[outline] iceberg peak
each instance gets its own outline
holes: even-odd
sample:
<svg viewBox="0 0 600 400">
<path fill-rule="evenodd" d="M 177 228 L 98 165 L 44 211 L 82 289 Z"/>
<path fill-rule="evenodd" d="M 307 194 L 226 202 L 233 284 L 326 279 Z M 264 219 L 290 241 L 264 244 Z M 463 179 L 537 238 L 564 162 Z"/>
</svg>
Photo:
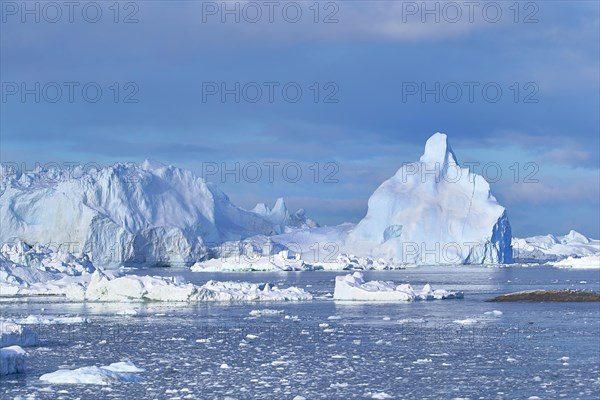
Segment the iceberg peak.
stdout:
<svg viewBox="0 0 600 400">
<path fill-rule="evenodd" d="M 163 163 L 153 159 L 146 159 L 140 165 L 141 169 L 145 170 L 150 171 L 158 170 L 166 167 L 167 166 Z"/>
<path fill-rule="evenodd" d="M 561 240 L 563 244 L 576 243 L 589 243 L 590 241 L 589 239 L 580 233 L 574 230 L 570 230 L 570 232 L 566 235 L 561 238 L 563 240 Z"/>
<path fill-rule="evenodd" d="M 349 243 L 363 255 L 391 259 L 398 263 L 444 264 L 467 263 L 512 263 L 511 230 L 506 211 L 491 194 L 489 185 L 483 177 L 473 174 L 467 169 L 459 166 L 445 134 L 436 133 L 427 140 L 424 153 L 418 162 L 404 164 L 395 175 L 381 184 L 369 199 L 367 214 L 349 234 Z"/>
<path fill-rule="evenodd" d="M 420 162 L 425 163 L 438 163 L 442 165 L 458 165 L 456 157 L 448 141 L 447 135 L 443 133 L 437 132 L 428 139 L 426 143 L 424 153 L 420 158 Z"/>
<path fill-rule="evenodd" d="M 277 199 L 273 208 L 272 211 L 277 213 L 280 214 L 286 214 L 287 212 L 287 207 L 283 198 L 281 197 Z"/>
</svg>

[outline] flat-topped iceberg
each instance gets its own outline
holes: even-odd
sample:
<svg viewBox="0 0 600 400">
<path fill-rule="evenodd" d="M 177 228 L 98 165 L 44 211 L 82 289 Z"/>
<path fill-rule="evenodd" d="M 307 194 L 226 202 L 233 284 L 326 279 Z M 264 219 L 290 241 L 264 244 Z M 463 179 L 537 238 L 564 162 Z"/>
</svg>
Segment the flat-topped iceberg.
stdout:
<svg viewBox="0 0 600 400">
<path fill-rule="evenodd" d="M 424 285 L 421 291 L 417 291 L 408 284 L 402 284 L 398 285 L 389 281 L 365 281 L 363 273 L 355 272 L 344 276 L 337 276 L 335 281 L 334 300 L 353 301 L 383 301 L 387 302 L 404 301 L 431 300 L 458 299 L 463 297 L 463 292 L 453 292 L 441 289 L 433 290 L 429 284 Z"/>
<path fill-rule="evenodd" d="M 108 366 L 97 367 L 95 366 L 82 367 L 74 370 L 66 369 L 61 369 L 54 372 L 42 375 L 39 379 L 44 382 L 54 384 L 86 384 L 107 385 L 120 382 L 137 382 L 143 379 L 137 374 L 145 370 L 135 366 L 133 363 L 127 362 L 112 363 Z"/>
<path fill-rule="evenodd" d="M 569 257 L 565 259 L 555 262 L 551 262 L 550 265 L 563 268 L 586 269 L 600 269 L 600 254 L 597 254 L 584 257 Z"/>
</svg>

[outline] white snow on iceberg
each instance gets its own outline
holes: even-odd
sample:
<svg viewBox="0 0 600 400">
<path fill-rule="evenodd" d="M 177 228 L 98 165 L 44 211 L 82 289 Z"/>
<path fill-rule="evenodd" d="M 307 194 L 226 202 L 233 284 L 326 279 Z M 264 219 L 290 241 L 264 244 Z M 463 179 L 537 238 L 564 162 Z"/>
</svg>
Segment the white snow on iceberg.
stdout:
<svg viewBox="0 0 600 400">
<path fill-rule="evenodd" d="M 463 292 L 454 292 L 438 289 L 434 291 L 428 283 L 420 291 L 414 290 L 410 284 L 402 284 L 398 285 L 392 282 L 386 281 L 365 281 L 362 273 L 355 272 L 344 276 L 337 276 L 335 281 L 334 300 L 353 301 L 383 301 L 387 302 L 402 301 L 431 300 L 456 299 L 463 298 Z"/>
</svg>

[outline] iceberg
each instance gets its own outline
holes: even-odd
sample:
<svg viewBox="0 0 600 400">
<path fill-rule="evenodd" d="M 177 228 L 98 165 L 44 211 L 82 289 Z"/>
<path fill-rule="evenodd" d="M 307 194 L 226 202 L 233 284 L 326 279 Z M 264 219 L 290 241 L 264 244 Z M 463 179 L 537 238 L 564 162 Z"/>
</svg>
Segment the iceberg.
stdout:
<svg viewBox="0 0 600 400">
<path fill-rule="evenodd" d="M 386 281 L 365 281 L 363 273 L 355 272 L 344 276 L 337 276 L 335 281 L 334 300 L 343 301 L 362 301 L 407 302 L 421 300 L 434 300 L 457 299 L 463 298 L 463 292 L 453 292 L 440 289 L 434 290 L 427 284 L 419 291 L 414 290 L 411 285 L 407 284 L 398 285 L 392 282 Z"/>
<path fill-rule="evenodd" d="M 54 384 L 86 384 L 107 385 L 120 382 L 137 382 L 143 380 L 137 373 L 145 371 L 143 369 L 136 367 L 133 363 L 127 362 L 112 363 L 108 366 L 99 367 L 93 366 L 83 367 L 72 370 L 66 369 L 61 369 L 54 372 L 42 375 L 39 379 L 44 382 Z"/>
<path fill-rule="evenodd" d="M 0 376 L 5 375 L 19 373 L 23 372 L 25 369 L 25 362 L 26 352 L 19 346 L 10 346 L 8 347 L 0 348 Z"/>
<path fill-rule="evenodd" d="M 347 247 L 352 246 L 359 255 L 388 259 L 401 264 L 512 263 L 511 228 L 506 211 L 491 193 L 489 184 L 484 178 L 460 166 L 445 134 L 437 132 L 427 140 L 424 153 L 418 162 L 403 165 L 394 176 L 380 185 L 369 199 L 367 214 L 349 234 Z"/>
<path fill-rule="evenodd" d="M 579 269 L 600 269 L 600 253 L 594 255 L 582 257 L 569 257 L 556 262 L 548 263 L 556 267 Z"/>
<path fill-rule="evenodd" d="M 210 281 L 200 286 L 185 282 L 184 278 L 176 277 L 169 277 L 122 275 L 99 271 L 94 272 L 87 287 L 81 285 L 80 290 L 71 290 L 67 295 L 67 299 L 74 301 L 117 302 L 159 301 L 164 302 L 222 302 L 245 301 L 299 301 L 312 300 L 312 296 L 302 289 L 294 287 L 280 288 L 267 284 L 257 284 L 245 282 Z"/>
<path fill-rule="evenodd" d="M 561 236 L 555 236 L 551 234 L 543 236 L 536 236 L 525 238 L 513 238 L 512 243 L 515 261 L 522 263 L 540 263 L 560 261 L 569 257 L 578 258 L 600 254 L 600 240 L 595 240 L 587 237 L 578 232 L 571 230 L 567 235 Z"/>
<path fill-rule="evenodd" d="M 266 284 L 262 285 L 245 282 L 228 282 L 210 281 L 201 286 L 188 283 L 181 277 L 164 277 L 144 275 L 128 275 L 117 271 L 100 269 L 86 263 L 84 269 L 70 268 L 57 269 L 44 263 L 29 265 L 16 264 L 0 252 L 0 297 L 20 295 L 33 296 L 45 295 L 64 296 L 68 301 L 115 302 L 130 302 L 151 301 L 174 302 L 223 301 L 296 301 L 311 300 L 312 296 L 301 288 L 280 288 Z M 21 321 L 23 323 L 77 323 L 86 321 L 77 317 L 47 319 L 41 316 L 32 316 Z M 22 335 L 20 325 L 4 322 L 2 333 L 2 344 L 6 345 L 10 337 Z M 49 251 L 43 253 L 47 259 L 55 259 L 56 255 Z M 303 264 L 302 260 L 294 258 L 291 262 Z M 11 340 L 8 344 L 23 344 Z"/>
<path fill-rule="evenodd" d="M 223 192 L 190 171 L 145 160 L 141 165 L 130 163 L 85 170 L 81 167 L 53 171 L 37 170 L 25 173 L 17 173 L 3 164 L 0 188 L 0 242 L 51 245 L 62 251 L 87 254 L 95 265 L 104 267 L 143 266 L 189 265 L 207 257 L 208 249 L 229 240 L 238 240 L 258 234 L 270 235 L 282 232 L 287 228 L 312 226 L 315 222 L 307 218 L 302 210 L 290 215 L 281 199 L 273 210 L 266 208 L 252 212 L 235 206 Z"/>
<path fill-rule="evenodd" d="M 25 363 L 26 353 L 21 347 L 34 346 L 38 345 L 38 337 L 37 333 L 30 329 L 22 326 L 11 321 L 4 320 L 0 320 L 0 375 L 5 375 L 19 373 L 23 372 L 25 368 Z"/>
<path fill-rule="evenodd" d="M 300 209 L 294 213 L 290 215 L 283 198 L 278 198 L 273 208 L 271 209 L 263 203 L 258 203 L 252 211 L 272 223 L 276 230 L 275 234 L 279 234 L 292 231 L 295 229 L 308 229 L 320 226 L 317 222 L 307 217 L 304 209 Z"/>
<path fill-rule="evenodd" d="M 261 285 L 247 282 L 230 282 L 210 281 L 199 288 L 196 299 L 199 301 L 218 301 L 222 302 L 241 301 L 306 301 L 314 299 L 311 294 L 300 288 L 292 287 L 281 289 L 268 283 L 262 284 Z"/>
</svg>

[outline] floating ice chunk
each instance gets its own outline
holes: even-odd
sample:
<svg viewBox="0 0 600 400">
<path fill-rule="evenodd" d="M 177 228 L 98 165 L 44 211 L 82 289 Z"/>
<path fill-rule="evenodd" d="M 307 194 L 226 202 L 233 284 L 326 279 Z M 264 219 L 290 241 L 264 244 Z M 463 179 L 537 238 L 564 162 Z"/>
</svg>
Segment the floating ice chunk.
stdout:
<svg viewBox="0 0 600 400">
<path fill-rule="evenodd" d="M 458 320 L 454 320 L 453 322 L 460 325 L 471 325 L 477 323 L 477 320 L 473 319 L 472 319 L 466 318 L 468 319 Z"/>
<path fill-rule="evenodd" d="M 267 284 L 259 284 L 244 282 L 230 282 L 210 281 L 201 286 L 187 283 L 181 277 L 166 277 L 127 275 L 114 274 L 97 270 L 91 275 L 90 282 L 82 292 L 67 296 L 70 300 L 110 302 L 153 301 L 176 302 L 211 301 L 229 302 L 234 301 L 293 301 L 312 300 L 312 295 L 300 288 L 295 287 L 281 288 Z"/>
<path fill-rule="evenodd" d="M 10 346 L 8 347 L 0 348 L 0 375 L 5 375 L 19 373 L 23 372 L 25 368 L 25 362 L 26 352 L 19 346 Z"/>
<path fill-rule="evenodd" d="M 260 309 L 255 310 L 251 310 L 248 315 L 255 316 L 261 316 L 276 315 L 281 314 L 285 311 L 282 310 L 268 309 Z"/>
<path fill-rule="evenodd" d="M 101 367 L 101 368 L 116 372 L 141 373 L 140 372 L 146 371 L 143 369 L 138 367 L 131 362 L 127 361 L 122 361 L 124 362 L 120 362 L 109 364 L 111 365 Z"/>
<path fill-rule="evenodd" d="M 380 392 L 376 393 L 373 393 L 371 396 L 372 399 L 391 399 L 392 397 L 392 396 L 384 392 Z"/>
<path fill-rule="evenodd" d="M 412 363 L 414 364 L 425 364 L 432 363 L 432 359 L 417 359 L 417 360 Z"/>
<path fill-rule="evenodd" d="M 490 311 L 484 312 L 485 315 L 499 316 L 503 315 L 503 312 L 498 310 L 494 310 Z"/>
<path fill-rule="evenodd" d="M 142 300 L 155 301 L 189 301 L 197 291 L 196 285 L 182 283 L 174 278 L 128 275 L 122 276 L 106 274 L 101 271 L 97 270 L 92 275 L 90 282 L 85 291 L 85 300 L 92 301 L 120 302 L 125 301 L 138 301 Z"/>
<path fill-rule="evenodd" d="M 39 379 L 47 383 L 56 384 L 88 384 L 107 385 L 120 382 L 136 382 L 143 379 L 135 373 L 144 371 L 133 364 L 128 362 L 121 362 L 102 367 L 98 367 L 94 366 L 84 367 L 72 370 L 68 369 L 63 369 L 50 373 L 42 375 Z"/>
<path fill-rule="evenodd" d="M 137 313 L 139 312 L 134 309 L 126 309 L 115 312 L 117 315 L 132 316 L 139 314 Z"/>
<path fill-rule="evenodd" d="M 430 300 L 462 298 L 463 292 L 452 292 L 444 290 L 433 290 L 429 284 L 425 285 L 421 291 L 417 292 L 408 284 L 397 285 L 392 282 L 378 281 L 365 281 L 362 272 L 353 272 L 355 273 L 343 276 L 337 276 L 335 281 L 334 300 L 341 300 L 368 301 L 403 301 Z"/>
<path fill-rule="evenodd" d="M 556 262 L 550 264 L 556 267 L 566 268 L 581 269 L 600 269 L 600 253 L 597 254 L 579 258 L 569 257 L 560 261 Z"/>
<path fill-rule="evenodd" d="M 285 288 L 281 289 L 275 286 L 271 286 L 268 283 L 263 286 L 254 283 L 242 282 L 228 282 L 210 281 L 198 288 L 198 293 L 193 297 L 199 301 L 303 301 L 312 300 L 312 295 L 301 288 L 293 287 Z"/>
<path fill-rule="evenodd" d="M 81 324 L 90 322 L 89 318 L 75 316 L 71 317 L 57 317 L 37 315 L 31 315 L 25 318 L 17 319 L 12 320 L 16 323 L 24 325 L 31 325 L 35 324 L 40 325 L 69 324 Z"/>
</svg>

